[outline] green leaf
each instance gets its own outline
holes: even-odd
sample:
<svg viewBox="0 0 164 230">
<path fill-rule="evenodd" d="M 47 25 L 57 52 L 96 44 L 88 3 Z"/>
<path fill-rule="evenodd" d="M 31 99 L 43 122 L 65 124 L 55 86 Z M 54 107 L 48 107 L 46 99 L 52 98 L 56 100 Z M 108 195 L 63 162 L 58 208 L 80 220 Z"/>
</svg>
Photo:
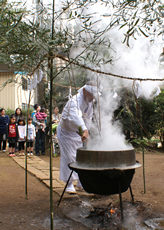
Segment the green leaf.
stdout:
<svg viewBox="0 0 164 230">
<path fill-rule="evenodd" d="M 72 16 L 72 10 L 69 15 L 69 18 L 73 17 Z"/>
<path fill-rule="evenodd" d="M 128 34 L 132 31 L 134 27 L 132 27 L 127 31 L 127 35 Z"/>
<path fill-rule="evenodd" d="M 139 27 L 139 29 L 141 32 L 145 37 L 149 37 L 150 36 L 146 35 L 144 31 Z"/>
<path fill-rule="evenodd" d="M 135 27 L 138 23 L 140 19 L 138 18 L 135 23 L 134 25 Z"/>
<path fill-rule="evenodd" d="M 119 29 L 120 29 L 127 25 L 127 21 L 125 24 L 121 25 Z"/>
</svg>

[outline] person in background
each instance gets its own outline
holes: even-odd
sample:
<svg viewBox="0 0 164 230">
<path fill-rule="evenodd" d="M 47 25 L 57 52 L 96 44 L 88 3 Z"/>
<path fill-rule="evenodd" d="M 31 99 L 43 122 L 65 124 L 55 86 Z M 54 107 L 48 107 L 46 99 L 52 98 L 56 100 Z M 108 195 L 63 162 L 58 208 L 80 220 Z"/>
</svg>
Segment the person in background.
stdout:
<svg viewBox="0 0 164 230">
<path fill-rule="evenodd" d="M 22 110 L 20 108 L 16 108 L 15 113 L 16 123 L 18 126 L 18 122 L 19 118 L 24 118 L 22 114 Z M 18 150 L 18 143 L 16 143 L 15 150 L 16 153 Z"/>
<path fill-rule="evenodd" d="M 34 110 L 31 115 L 32 119 L 32 123 L 34 126 L 35 128 L 36 124 L 35 122 L 36 118 L 35 116 L 36 112 L 40 111 L 41 108 L 39 104 L 35 104 L 34 106 Z M 36 149 L 36 140 L 35 142 L 34 149 Z M 41 143 L 40 144 L 41 146 Z"/>
<path fill-rule="evenodd" d="M 66 183 L 70 175 L 71 171 L 68 166 L 68 164 L 76 161 L 76 150 L 83 146 L 83 142 L 86 142 L 89 136 L 89 132 L 88 131 L 90 128 L 93 112 L 93 104 L 94 96 L 97 96 L 98 92 L 97 88 L 96 83 L 92 82 L 88 82 L 85 86 L 78 90 L 78 94 L 74 96 L 69 100 L 64 108 L 62 113 L 62 117 L 57 127 L 57 136 L 59 144 L 60 150 L 60 180 L 62 180 Z M 77 193 L 72 182 L 77 180 L 76 188 L 82 189 L 82 186 L 76 172 L 73 173 L 67 187 L 66 191 L 69 193 Z"/>
<path fill-rule="evenodd" d="M 20 108 L 16 108 L 15 113 L 16 122 L 18 125 L 18 121 L 20 118 L 24 118 L 22 114 L 22 110 Z"/>
<path fill-rule="evenodd" d="M 45 120 L 42 120 L 40 123 L 40 120 L 37 120 L 36 115 L 36 113 L 33 117 L 33 122 L 35 123 L 36 131 L 35 149 L 35 152 L 38 157 L 40 155 L 39 150 L 40 150 L 39 147 L 41 147 L 41 154 L 44 155 L 45 155 L 45 131 L 46 125 Z M 42 146 L 39 146 L 40 145 Z"/>
<path fill-rule="evenodd" d="M 10 120 L 8 125 L 7 123 L 6 130 L 6 140 L 8 141 L 9 145 L 9 156 L 15 156 L 14 151 L 15 151 L 15 147 L 18 140 L 19 135 L 18 132 L 18 125 L 16 123 L 16 119 L 14 114 L 13 114 L 10 116 Z"/>
<path fill-rule="evenodd" d="M 24 156 L 25 155 L 24 152 L 24 148 L 26 137 L 26 131 L 25 122 L 23 118 L 21 116 L 18 121 L 18 131 L 19 135 L 18 142 L 19 146 L 18 144 L 19 150 L 19 154 L 20 156 Z"/>
<path fill-rule="evenodd" d="M 56 138 L 57 132 L 56 131 L 58 124 L 59 123 L 61 118 L 61 114 L 59 114 L 59 110 L 57 106 L 55 106 L 54 109 L 54 114 L 52 116 L 52 129 L 53 137 Z"/>
<path fill-rule="evenodd" d="M 6 126 L 9 122 L 9 116 L 7 115 L 5 115 L 5 110 L 6 109 L 2 108 L 0 110 L 0 150 L 1 152 L 1 148 L 5 153 L 6 149 Z M 3 147 L 2 145 L 3 142 Z"/>
<path fill-rule="evenodd" d="M 27 151 L 28 153 L 26 154 L 30 155 L 33 155 L 33 143 L 35 139 L 36 134 L 34 125 L 32 123 L 32 117 L 29 117 L 28 120 L 28 128 L 27 143 Z M 27 127 L 26 128 L 27 130 Z"/>
<path fill-rule="evenodd" d="M 61 118 L 61 114 L 59 114 L 59 110 L 57 106 L 55 106 L 54 109 L 54 114 L 52 114 L 52 123 L 57 123 L 58 124 Z"/>
<path fill-rule="evenodd" d="M 35 104 L 34 107 L 34 109 L 32 113 L 31 114 L 32 119 L 33 119 L 33 117 L 39 110 L 40 112 L 40 108 L 39 104 Z M 35 124 L 32 120 L 32 124 L 35 126 Z"/>
<path fill-rule="evenodd" d="M 43 106 L 41 109 L 41 110 L 36 113 L 35 116 L 38 122 L 39 121 L 41 123 L 45 123 L 47 117 L 46 110 Z M 36 123 L 36 133 L 38 129 L 38 127 Z M 42 131 L 45 132 L 44 126 L 43 125 Z"/>
</svg>

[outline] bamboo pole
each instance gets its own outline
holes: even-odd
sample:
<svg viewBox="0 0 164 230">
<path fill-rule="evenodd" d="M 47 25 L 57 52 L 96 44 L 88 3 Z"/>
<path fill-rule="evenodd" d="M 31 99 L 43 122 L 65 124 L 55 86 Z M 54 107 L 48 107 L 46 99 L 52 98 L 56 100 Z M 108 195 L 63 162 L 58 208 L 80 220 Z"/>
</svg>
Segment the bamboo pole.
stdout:
<svg viewBox="0 0 164 230">
<path fill-rule="evenodd" d="M 52 140 L 52 82 L 53 70 L 53 66 L 52 67 L 51 65 L 50 76 L 51 76 L 50 79 L 51 77 L 50 84 L 50 205 L 51 221 L 51 230 L 53 230 L 53 198 L 52 183 L 52 178 L 53 180 L 52 175 L 52 143 L 53 145 Z M 51 61 L 52 66 L 53 64 L 53 60 L 52 58 Z"/>
<path fill-rule="evenodd" d="M 142 153 L 143 167 L 143 177 L 144 191 L 144 195 L 146 193 L 146 189 L 145 174 L 145 155 L 143 143 L 142 145 L 141 143 L 142 147 Z M 143 141 L 143 137 L 142 122 L 142 103 L 140 98 L 140 116 L 141 130 L 141 138 Z"/>
<path fill-rule="evenodd" d="M 144 195 L 146 192 L 146 188 L 145 175 L 145 160 L 144 151 L 144 147 L 142 147 L 142 152 L 143 166 L 143 176 L 144 190 Z"/>
<path fill-rule="evenodd" d="M 29 95 L 28 108 L 27 116 L 27 120 L 25 121 L 27 121 L 26 125 L 27 123 L 26 128 L 26 141 L 25 156 L 25 193 L 26 199 L 28 199 L 28 195 L 27 182 L 27 178 L 28 180 L 27 175 L 27 145 L 28 131 L 28 118 L 30 105 L 31 95 L 31 91 L 29 91 Z"/>
<path fill-rule="evenodd" d="M 98 83 L 98 74 L 97 77 L 97 99 L 98 103 L 99 117 L 99 129 L 101 134 L 101 120 L 100 107 L 99 94 L 98 86 L 99 88 Z M 100 136 L 101 136 L 101 135 L 100 134 Z"/>
<path fill-rule="evenodd" d="M 51 226 L 51 230 L 53 230 L 53 199 L 52 182 L 52 153 L 53 149 L 52 146 L 53 142 L 52 144 L 52 91 L 53 83 L 52 85 L 53 81 L 53 58 L 51 58 L 50 75 L 50 210 Z M 55 4 L 55 0 L 53 0 L 53 4 L 52 21 L 52 37 L 51 37 L 53 41 L 54 25 L 54 16 Z M 51 52 L 50 53 L 51 55 Z"/>
</svg>

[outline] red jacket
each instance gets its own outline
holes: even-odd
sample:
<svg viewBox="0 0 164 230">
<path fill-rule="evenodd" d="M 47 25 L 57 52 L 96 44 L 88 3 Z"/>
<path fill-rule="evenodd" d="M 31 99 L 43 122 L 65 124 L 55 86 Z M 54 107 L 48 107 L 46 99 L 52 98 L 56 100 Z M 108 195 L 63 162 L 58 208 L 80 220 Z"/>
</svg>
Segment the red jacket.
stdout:
<svg viewBox="0 0 164 230">
<path fill-rule="evenodd" d="M 13 124 L 7 124 L 6 129 L 6 139 L 12 138 L 16 139 L 16 142 L 18 140 L 19 136 L 18 129 L 18 125 L 15 123 Z M 11 132 L 11 129 L 9 133 L 9 126 L 12 127 L 9 125 L 11 125 L 15 126 L 15 130 L 12 131 L 14 132 Z"/>
</svg>

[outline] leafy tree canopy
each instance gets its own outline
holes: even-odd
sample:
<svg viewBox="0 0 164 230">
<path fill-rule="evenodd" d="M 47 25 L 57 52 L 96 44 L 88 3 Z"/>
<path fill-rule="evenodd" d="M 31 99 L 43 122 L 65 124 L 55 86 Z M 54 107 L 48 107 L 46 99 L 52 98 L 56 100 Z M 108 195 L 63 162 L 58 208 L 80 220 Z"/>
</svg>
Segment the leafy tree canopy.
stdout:
<svg viewBox="0 0 164 230">
<path fill-rule="evenodd" d="M 51 34 L 52 21 L 51 12 L 48 7 L 37 4 L 40 6 L 34 11 L 29 11 L 19 3 L 9 3 L 5 0 L 0 2 L 0 30 L 1 34 L 0 43 L 0 63 L 6 62 L 4 63 L 14 64 L 15 68 L 20 70 L 24 70 L 31 74 L 41 65 L 45 65 L 44 61 L 51 57 L 66 58 L 69 63 L 71 59 L 77 64 L 82 64 L 93 63 L 93 66 L 99 66 L 103 64 L 112 63 L 113 59 L 110 53 L 111 41 L 106 35 L 108 31 L 115 27 L 120 29 L 125 28 L 124 33 L 125 38 L 123 42 L 126 42 L 128 46 L 131 37 L 135 39 L 139 36 L 148 36 L 154 33 L 154 24 L 157 36 L 161 34 L 161 29 L 164 5 L 160 0 L 143 1 L 137 0 L 125 0 L 121 1 L 117 0 L 97 1 L 92 0 L 88 1 L 66 1 L 62 3 L 59 9 L 55 11 L 54 18 L 54 35 Z M 103 5 L 104 9 L 107 9 L 105 13 L 100 13 L 90 10 Z M 62 68 L 57 71 L 60 73 Z"/>
</svg>

